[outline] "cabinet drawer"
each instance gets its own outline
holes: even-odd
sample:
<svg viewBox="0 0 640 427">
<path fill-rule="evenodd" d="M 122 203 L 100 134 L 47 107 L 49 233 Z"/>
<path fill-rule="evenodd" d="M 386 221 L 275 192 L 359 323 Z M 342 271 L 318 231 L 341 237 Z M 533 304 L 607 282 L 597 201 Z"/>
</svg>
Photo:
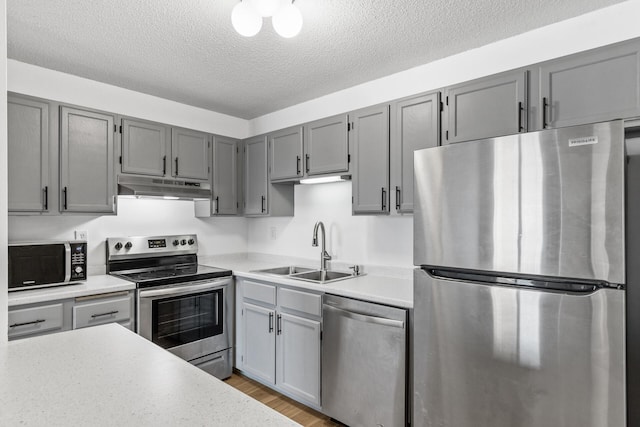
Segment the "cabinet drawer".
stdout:
<svg viewBox="0 0 640 427">
<path fill-rule="evenodd" d="M 267 304 L 274 305 L 276 304 L 276 287 L 272 285 L 264 284 L 256 282 L 248 281 L 243 281 L 243 297 L 246 298 L 262 302 Z"/>
<path fill-rule="evenodd" d="M 322 313 L 322 299 L 321 295 L 313 294 L 292 289 L 280 288 L 278 297 L 280 306 L 281 308 L 288 309 L 320 317 Z"/>
<path fill-rule="evenodd" d="M 63 303 L 45 306 L 9 311 L 8 316 L 8 324 L 9 326 L 8 337 L 12 338 L 29 335 L 38 335 L 47 332 L 61 330 L 63 326 Z"/>
<path fill-rule="evenodd" d="M 110 299 L 106 301 L 100 300 L 86 303 L 81 305 L 77 305 L 73 307 L 73 329 L 77 329 L 85 327 L 114 322 L 123 322 L 129 320 L 131 316 L 131 298 L 127 296 L 115 299 Z"/>
</svg>

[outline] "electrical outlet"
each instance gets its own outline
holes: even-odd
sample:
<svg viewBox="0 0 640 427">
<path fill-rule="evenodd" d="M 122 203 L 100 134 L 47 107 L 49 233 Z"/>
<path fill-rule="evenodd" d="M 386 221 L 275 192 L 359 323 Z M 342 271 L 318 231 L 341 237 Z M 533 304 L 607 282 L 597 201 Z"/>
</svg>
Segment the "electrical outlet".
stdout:
<svg viewBox="0 0 640 427">
<path fill-rule="evenodd" d="M 271 240 L 276 240 L 277 238 L 277 228 L 273 226 L 271 227 L 270 228 L 270 234 Z"/>
<path fill-rule="evenodd" d="M 75 233 L 75 239 L 77 240 L 81 240 L 86 241 L 87 239 L 87 231 L 83 230 L 76 230 Z"/>
</svg>

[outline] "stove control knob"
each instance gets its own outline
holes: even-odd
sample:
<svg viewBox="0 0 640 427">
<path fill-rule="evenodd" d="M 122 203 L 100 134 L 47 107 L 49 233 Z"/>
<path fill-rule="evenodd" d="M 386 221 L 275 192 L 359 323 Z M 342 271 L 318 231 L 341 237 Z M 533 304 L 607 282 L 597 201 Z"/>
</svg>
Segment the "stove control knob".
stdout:
<svg viewBox="0 0 640 427">
<path fill-rule="evenodd" d="M 132 247 L 132 243 L 131 242 L 127 242 L 125 245 L 125 249 L 130 249 Z"/>
<path fill-rule="evenodd" d="M 186 245 L 187 241 L 184 239 L 183 238 L 180 242 L 181 245 Z"/>
<path fill-rule="evenodd" d="M 74 270 L 76 274 L 78 274 L 82 273 L 83 269 L 82 267 L 78 266 L 77 265 Z"/>
<path fill-rule="evenodd" d="M 188 242 L 189 245 L 193 245 L 195 242 L 195 240 L 193 239 L 189 239 Z"/>
<path fill-rule="evenodd" d="M 118 250 L 122 249 L 123 246 L 121 242 L 117 242 L 115 245 L 115 249 Z"/>
<path fill-rule="evenodd" d="M 175 246 L 178 246 L 179 244 L 179 240 L 175 239 L 177 240 L 173 240 L 172 244 Z"/>
</svg>

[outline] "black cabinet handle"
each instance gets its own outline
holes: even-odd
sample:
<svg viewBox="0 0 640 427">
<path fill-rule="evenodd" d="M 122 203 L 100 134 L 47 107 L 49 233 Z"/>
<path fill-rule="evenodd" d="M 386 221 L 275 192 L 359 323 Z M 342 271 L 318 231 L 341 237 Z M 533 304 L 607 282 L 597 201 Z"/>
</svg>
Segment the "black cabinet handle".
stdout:
<svg viewBox="0 0 640 427">
<path fill-rule="evenodd" d="M 382 209 L 383 211 L 386 210 L 386 191 L 384 187 L 382 187 Z"/>
<path fill-rule="evenodd" d="M 66 186 L 65 186 L 63 190 L 63 206 L 64 210 L 67 210 L 68 202 L 68 190 Z"/>
<path fill-rule="evenodd" d="M 44 210 L 47 211 L 48 209 L 48 186 L 45 186 L 43 190 L 44 202 Z"/>
<path fill-rule="evenodd" d="M 401 197 L 401 190 L 399 186 L 396 186 L 396 206 L 395 206 L 398 211 L 400 209 Z"/>
<path fill-rule="evenodd" d="M 99 317 L 110 316 L 119 312 L 118 310 L 114 310 L 116 311 L 105 312 L 107 313 L 95 314 L 91 315 L 91 318 L 95 318 Z"/>
<path fill-rule="evenodd" d="M 216 206 L 215 211 L 216 214 L 219 213 L 219 196 L 216 196 L 215 199 Z"/>
<path fill-rule="evenodd" d="M 265 213 L 265 202 L 266 198 L 265 196 L 261 196 L 261 212 Z"/>
<path fill-rule="evenodd" d="M 163 175 L 166 175 L 166 156 L 167 155 L 163 156 Z"/>
<path fill-rule="evenodd" d="M 544 130 L 547 126 L 546 110 L 548 105 L 547 99 L 548 98 L 544 97 L 542 99 L 542 127 Z"/>
<path fill-rule="evenodd" d="M 277 329 L 276 334 L 279 335 L 280 335 L 282 330 L 281 325 L 281 321 L 282 317 L 283 316 L 279 315 L 277 317 Z"/>
<path fill-rule="evenodd" d="M 310 157 L 309 154 L 306 154 L 305 157 L 305 168 L 307 173 L 309 173 L 309 161 Z"/>
<path fill-rule="evenodd" d="M 518 102 L 518 132 L 520 132 L 524 131 L 524 129 L 522 125 L 522 115 L 523 109 L 522 102 Z"/>
<path fill-rule="evenodd" d="M 268 332 L 271 333 L 273 330 L 273 316 L 274 316 L 273 312 L 270 312 L 269 315 L 269 328 Z"/>
<path fill-rule="evenodd" d="M 178 170 L 178 157 L 176 157 L 175 160 L 175 176 L 177 177 L 179 173 L 178 172 L 179 168 Z"/>
<path fill-rule="evenodd" d="M 19 327 L 22 326 L 33 325 L 45 322 L 47 320 L 43 319 L 38 319 L 38 320 L 27 322 L 19 323 L 15 323 L 9 326 L 9 328 Z"/>
<path fill-rule="evenodd" d="M 299 175 L 300 175 L 301 169 L 300 171 L 300 166 L 301 160 L 300 156 L 296 156 L 296 163 L 297 161 L 296 170 L 297 171 L 296 174 Z"/>
</svg>

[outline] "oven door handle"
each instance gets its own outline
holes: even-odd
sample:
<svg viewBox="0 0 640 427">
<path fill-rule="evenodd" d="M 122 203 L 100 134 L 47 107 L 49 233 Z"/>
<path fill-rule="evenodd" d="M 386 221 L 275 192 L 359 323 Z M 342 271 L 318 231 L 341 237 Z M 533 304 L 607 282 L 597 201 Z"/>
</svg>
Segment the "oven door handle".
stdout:
<svg viewBox="0 0 640 427">
<path fill-rule="evenodd" d="M 157 297 L 178 296 L 188 294 L 195 292 L 211 290 L 228 285 L 230 279 L 226 278 L 224 279 L 219 279 L 206 282 L 208 283 L 203 283 L 191 285 L 183 285 L 169 288 L 145 290 L 139 291 L 139 298 L 152 298 Z"/>
</svg>

